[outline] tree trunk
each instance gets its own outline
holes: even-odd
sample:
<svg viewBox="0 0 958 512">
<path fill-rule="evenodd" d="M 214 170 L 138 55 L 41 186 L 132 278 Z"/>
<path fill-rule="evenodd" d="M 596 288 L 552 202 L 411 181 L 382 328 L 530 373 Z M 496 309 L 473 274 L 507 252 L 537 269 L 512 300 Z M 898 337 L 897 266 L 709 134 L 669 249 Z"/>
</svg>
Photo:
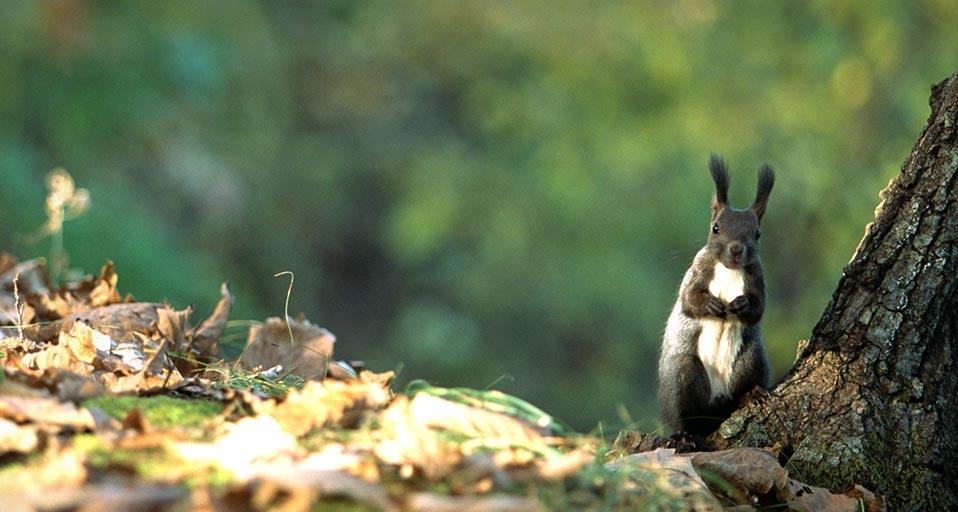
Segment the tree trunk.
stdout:
<svg viewBox="0 0 958 512">
<path fill-rule="evenodd" d="M 718 447 L 779 445 L 790 476 L 799 480 L 836 489 L 858 482 L 884 497 L 890 510 L 958 510 L 958 246 L 958 145 L 958 72 L 932 88 L 931 116 L 896 179 L 882 192 L 874 222 L 870 224 L 810 340 L 801 345 L 793 368 L 768 396 L 737 411 L 711 439 Z"/>
</svg>

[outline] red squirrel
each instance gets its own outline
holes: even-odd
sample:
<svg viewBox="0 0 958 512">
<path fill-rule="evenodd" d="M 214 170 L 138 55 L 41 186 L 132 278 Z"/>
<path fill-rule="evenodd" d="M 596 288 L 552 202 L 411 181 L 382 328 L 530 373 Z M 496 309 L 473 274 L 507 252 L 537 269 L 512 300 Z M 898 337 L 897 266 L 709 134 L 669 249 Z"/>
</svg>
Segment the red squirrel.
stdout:
<svg viewBox="0 0 958 512">
<path fill-rule="evenodd" d="M 716 430 L 738 405 L 742 396 L 757 386 L 768 388 L 769 366 L 762 339 L 760 322 L 765 308 L 766 295 L 762 266 L 758 253 L 761 222 L 774 181 L 774 172 L 766 163 L 759 168 L 756 198 L 752 205 L 743 211 L 727 205 L 729 177 L 725 162 L 714 154 L 708 166 L 716 189 L 712 204 L 711 225 L 706 244 L 696 255 L 681 284 L 677 300 L 667 322 L 662 344 L 658 373 L 658 401 L 662 422 L 674 431 L 703 437 Z"/>
</svg>

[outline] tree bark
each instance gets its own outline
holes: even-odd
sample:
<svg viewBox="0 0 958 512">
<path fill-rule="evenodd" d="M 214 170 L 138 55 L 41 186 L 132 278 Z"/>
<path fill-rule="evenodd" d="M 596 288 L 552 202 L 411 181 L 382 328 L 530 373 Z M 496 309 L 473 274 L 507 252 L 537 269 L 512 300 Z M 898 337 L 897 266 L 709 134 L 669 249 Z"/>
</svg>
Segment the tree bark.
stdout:
<svg viewBox="0 0 958 512">
<path fill-rule="evenodd" d="M 710 440 L 719 447 L 780 445 L 784 464 L 792 478 L 837 490 L 857 482 L 884 496 L 890 510 L 958 510 L 958 247 L 958 147 L 955 140 L 958 123 L 958 72 L 931 88 L 931 116 L 898 175 L 883 192 L 875 216 L 841 278 L 836 291 L 808 341 L 800 345 L 795 365 L 767 397 L 746 405 L 723 424 Z"/>
</svg>

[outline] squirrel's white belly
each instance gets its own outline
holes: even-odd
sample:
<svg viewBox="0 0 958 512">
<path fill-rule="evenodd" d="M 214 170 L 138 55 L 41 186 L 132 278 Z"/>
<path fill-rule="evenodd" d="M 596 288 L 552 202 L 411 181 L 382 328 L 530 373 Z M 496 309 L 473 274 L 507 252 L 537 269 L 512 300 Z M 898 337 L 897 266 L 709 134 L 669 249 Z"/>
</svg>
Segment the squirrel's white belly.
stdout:
<svg viewBox="0 0 958 512">
<path fill-rule="evenodd" d="M 709 378 L 712 400 L 729 393 L 729 383 L 735 358 L 741 348 L 742 340 L 742 324 L 737 320 L 709 318 L 701 320 L 701 331 L 698 341 L 698 355 L 703 364 Z M 744 275 L 740 269 L 730 269 L 721 263 L 716 263 L 712 280 L 709 285 L 709 292 L 727 303 L 744 294 Z"/>
</svg>

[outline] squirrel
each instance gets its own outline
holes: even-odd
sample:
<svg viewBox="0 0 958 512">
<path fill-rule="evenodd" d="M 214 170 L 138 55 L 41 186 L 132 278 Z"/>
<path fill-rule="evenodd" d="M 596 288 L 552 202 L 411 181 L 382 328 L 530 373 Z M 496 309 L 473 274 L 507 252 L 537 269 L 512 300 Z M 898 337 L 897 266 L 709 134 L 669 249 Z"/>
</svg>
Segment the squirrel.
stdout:
<svg viewBox="0 0 958 512">
<path fill-rule="evenodd" d="M 717 429 L 738 405 L 742 397 L 756 387 L 767 389 L 769 382 L 769 366 L 761 335 L 760 322 L 764 311 L 766 298 L 763 270 L 758 254 L 760 225 L 774 181 L 774 172 L 768 164 L 763 164 L 758 171 L 757 193 L 753 203 L 746 211 L 733 208 L 727 204 L 729 176 L 724 160 L 713 154 L 708 167 L 716 188 L 711 207 L 711 225 L 706 244 L 695 256 L 681 283 L 677 300 L 666 324 L 658 370 L 658 403 L 662 422 L 679 435 L 706 436 Z"/>
</svg>

